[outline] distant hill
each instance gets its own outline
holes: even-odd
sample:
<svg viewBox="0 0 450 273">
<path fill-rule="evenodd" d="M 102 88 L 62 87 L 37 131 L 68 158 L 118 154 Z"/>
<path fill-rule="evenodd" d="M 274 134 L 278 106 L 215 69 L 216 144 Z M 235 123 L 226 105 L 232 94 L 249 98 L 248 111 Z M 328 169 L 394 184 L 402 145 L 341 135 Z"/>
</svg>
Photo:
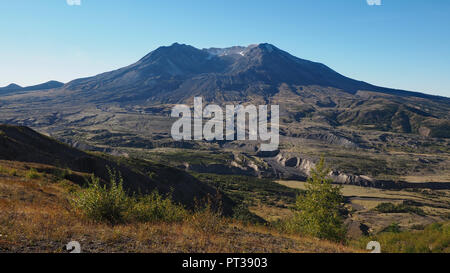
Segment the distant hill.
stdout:
<svg viewBox="0 0 450 273">
<path fill-rule="evenodd" d="M 24 88 L 16 84 L 12 83 L 5 87 L 0 88 L 0 92 L 14 91 L 23 89 Z"/>
<path fill-rule="evenodd" d="M 65 84 L 57 81 L 48 81 L 48 82 L 32 86 L 24 87 L 22 87 L 16 84 L 11 84 L 5 87 L 1 88 L 0 89 L 0 95 L 2 95 L 14 93 L 19 93 L 31 91 L 44 90 L 59 88 L 63 86 Z"/>
<path fill-rule="evenodd" d="M 120 159 L 100 154 L 94 154 L 88 153 L 72 148 L 67 145 L 40 134 L 26 127 L 13 126 L 7 125 L 0 125 L 0 160 L 5 160 L 37 163 L 50 165 L 62 168 L 68 168 L 77 172 L 92 173 L 106 181 L 109 179 L 107 167 L 109 167 L 120 172 L 124 180 L 124 186 L 132 192 L 150 193 L 155 189 L 162 193 L 170 193 L 173 191 L 173 198 L 191 208 L 194 203 L 194 199 L 200 200 L 204 198 L 208 195 L 215 196 L 216 190 L 202 183 L 188 174 L 182 171 L 159 164 L 130 159 L 131 160 Z M 225 195 L 222 201 L 224 205 L 224 210 L 226 214 L 230 214 L 232 203 Z"/>
</svg>

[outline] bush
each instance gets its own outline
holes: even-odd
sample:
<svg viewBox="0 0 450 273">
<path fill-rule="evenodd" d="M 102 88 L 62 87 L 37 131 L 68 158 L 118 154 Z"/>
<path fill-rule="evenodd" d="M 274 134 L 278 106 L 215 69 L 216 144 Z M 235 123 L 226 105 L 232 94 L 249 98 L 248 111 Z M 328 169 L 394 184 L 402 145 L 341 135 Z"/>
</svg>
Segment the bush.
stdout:
<svg viewBox="0 0 450 273">
<path fill-rule="evenodd" d="M 418 215 L 424 216 L 425 212 L 420 208 L 407 205 L 404 201 L 402 204 L 383 203 L 381 203 L 375 207 L 375 210 L 382 213 L 414 213 Z"/>
<path fill-rule="evenodd" d="M 10 169 L 8 173 L 10 176 L 17 176 L 18 173 L 16 169 Z"/>
<path fill-rule="evenodd" d="M 329 171 L 324 165 L 324 159 L 322 158 L 315 168 L 311 172 L 311 178 L 308 179 L 306 186 L 306 191 L 305 195 L 298 195 L 294 209 L 294 216 L 285 223 L 285 230 L 310 235 L 318 238 L 336 241 L 342 241 L 345 239 L 346 231 L 341 214 L 343 210 L 343 197 L 341 193 L 341 187 L 333 186 L 330 180 L 326 178 Z"/>
<path fill-rule="evenodd" d="M 36 169 L 32 168 L 26 172 L 26 178 L 29 179 L 37 179 L 41 177 L 41 175 Z"/>
<path fill-rule="evenodd" d="M 57 177 L 62 180 L 64 179 L 68 179 L 72 174 L 72 170 L 71 170 L 67 168 L 64 169 L 56 168 L 52 170 L 52 173 Z"/>
<path fill-rule="evenodd" d="M 384 229 L 383 230 L 382 232 L 401 233 L 401 229 L 398 223 L 394 222 L 395 223 L 391 223 L 391 225 L 390 225 Z"/>
<path fill-rule="evenodd" d="M 17 170 L 12 168 L 6 168 L 2 166 L 0 166 L 0 173 L 4 173 L 9 175 L 12 176 L 16 176 L 17 174 Z"/>
<path fill-rule="evenodd" d="M 156 191 L 149 195 L 137 197 L 132 197 L 127 194 L 123 187 L 123 180 L 120 175 L 109 170 L 110 181 L 108 185 L 101 185 L 98 177 L 92 176 L 87 188 L 80 192 L 73 202 L 75 207 L 79 209 L 85 216 L 96 221 L 106 221 L 112 224 L 127 222 L 150 222 L 159 221 L 172 222 L 181 221 L 186 218 L 187 213 L 185 209 L 180 205 L 175 204 L 169 197 L 164 197 L 156 192 Z"/>
<path fill-rule="evenodd" d="M 169 197 L 165 197 L 159 194 L 155 191 L 149 195 L 141 197 L 134 199 L 128 213 L 130 220 L 141 222 L 153 222 L 157 221 L 174 222 L 178 222 L 182 221 L 186 218 L 187 212 L 182 206 L 174 203 Z"/>
<path fill-rule="evenodd" d="M 74 202 L 75 207 L 81 210 L 84 215 L 96 221 L 107 221 L 113 224 L 123 222 L 126 214 L 130 206 L 130 199 L 123 188 L 123 182 L 122 177 L 109 169 L 110 180 L 109 185 L 101 185 L 99 179 L 93 175 L 91 176 L 91 180 L 88 184 L 88 188 L 81 191 Z"/>
<path fill-rule="evenodd" d="M 265 223 L 264 219 L 250 212 L 248 205 L 242 203 L 238 205 L 236 205 L 233 209 L 233 219 L 237 220 L 246 224 L 256 224 Z"/>
</svg>

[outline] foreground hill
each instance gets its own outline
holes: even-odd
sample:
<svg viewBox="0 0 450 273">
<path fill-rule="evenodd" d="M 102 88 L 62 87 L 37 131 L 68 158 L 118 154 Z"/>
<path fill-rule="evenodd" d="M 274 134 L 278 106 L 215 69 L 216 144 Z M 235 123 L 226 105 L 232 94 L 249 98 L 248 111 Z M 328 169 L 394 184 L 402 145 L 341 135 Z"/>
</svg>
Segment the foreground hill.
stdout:
<svg viewBox="0 0 450 273">
<path fill-rule="evenodd" d="M 71 208 L 69 201 L 72 197 L 70 193 L 79 190 L 76 184 L 49 172 L 36 174 L 32 177 L 28 174 L 30 168 L 41 170 L 52 170 L 56 173 L 57 168 L 47 165 L 0 160 L 0 253 L 42 252 L 61 253 L 68 242 L 75 240 L 81 243 L 81 252 L 143 252 L 147 253 L 160 252 L 166 253 L 213 252 L 233 253 L 268 252 L 354 252 L 359 250 L 337 244 L 310 238 L 303 238 L 298 236 L 282 235 L 276 231 L 262 226 L 248 226 L 236 221 L 221 219 L 213 219 L 203 218 L 200 222 L 189 220 L 179 223 L 138 223 L 113 225 L 98 223 L 86 220 Z"/>
<path fill-rule="evenodd" d="M 173 168 L 158 164 L 145 161 L 121 159 L 103 155 L 88 153 L 72 148 L 67 145 L 40 134 L 26 127 L 21 127 L 5 125 L 0 125 L 0 160 L 4 160 L 36 163 L 48 165 L 77 172 L 90 174 L 92 173 L 106 181 L 108 180 L 108 168 L 119 171 L 124 179 L 125 187 L 131 192 L 149 193 L 156 189 L 162 193 L 169 193 L 173 191 L 173 196 L 175 200 L 181 202 L 190 208 L 193 204 L 195 199 L 202 199 L 208 195 L 215 195 L 217 191 L 213 188 L 206 185 L 184 172 Z M 222 200 L 226 214 L 230 214 L 233 204 L 225 196 Z M 84 179 L 79 176 L 72 176 L 71 179 L 81 185 L 85 183 Z"/>
</svg>

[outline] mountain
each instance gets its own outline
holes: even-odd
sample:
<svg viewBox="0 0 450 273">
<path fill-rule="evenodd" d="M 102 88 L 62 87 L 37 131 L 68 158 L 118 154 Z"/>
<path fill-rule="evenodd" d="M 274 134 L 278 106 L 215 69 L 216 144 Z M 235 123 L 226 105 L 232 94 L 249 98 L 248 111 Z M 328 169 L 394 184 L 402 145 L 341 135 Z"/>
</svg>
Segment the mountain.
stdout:
<svg viewBox="0 0 450 273">
<path fill-rule="evenodd" d="M 14 93 L 20 93 L 29 91 L 44 90 L 59 88 L 63 86 L 65 84 L 57 81 L 49 81 L 44 83 L 32 86 L 24 87 L 22 87 L 16 84 L 11 84 L 5 87 L 1 88 L 0 89 L 0 95 L 4 95 Z"/>
<path fill-rule="evenodd" d="M 119 106 L 121 113 L 152 113 L 167 115 L 173 103 L 192 103 L 193 97 L 200 96 L 207 102 L 214 102 L 219 104 L 251 102 L 255 104 L 277 103 L 281 108 L 282 124 L 292 124 L 282 128 L 282 133 L 287 136 L 295 136 L 303 134 L 305 125 L 311 127 L 311 122 L 315 124 L 315 128 L 341 128 L 350 126 L 359 130 L 374 130 L 416 134 L 428 137 L 450 138 L 450 98 L 429 95 L 421 93 L 380 87 L 346 77 L 323 64 L 298 58 L 270 44 L 265 43 L 241 47 L 198 49 L 188 45 L 176 43 L 170 46 L 159 47 L 135 63 L 123 68 L 91 77 L 74 80 L 51 92 L 35 94 L 31 92 L 0 102 L 0 122 L 19 124 L 36 127 L 57 125 L 57 130 L 73 124 L 72 114 L 76 120 L 92 119 L 88 126 L 103 123 L 105 119 L 93 120 L 97 117 L 112 114 L 104 109 Z M 87 107 L 93 112 L 88 114 Z"/>
<path fill-rule="evenodd" d="M 400 96 L 409 96 L 434 99 L 439 97 L 418 93 L 379 87 L 360 81 L 351 79 L 340 74 L 322 64 L 298 58 L 270 44 L 265 43 L 246 47 L 214 48 L 200 50 L 188 45 L 176 43 L 170 46 L 156 49 L 134 64 L 114 71 L 101 74 L 93 77 L 75 80 L 63 86 L 67 90 L 84 92 L 86 96 L 91 96 L 96 101 L 135 102 L 145 100 L 168 102 L 180 102 L 197 95 L 201 95 L 208 101 L 222 100 L 227 101 L 241 100 L 249 96 L 256 95 L 271 96 L 278 92 L 280 84 L 286 84 L 290 86 L 309 86 L 332 87 L 351 94 L 364 90 Z M 446 101 L 450 102 L 448 98 L 438 98 Z"/>
</svg>

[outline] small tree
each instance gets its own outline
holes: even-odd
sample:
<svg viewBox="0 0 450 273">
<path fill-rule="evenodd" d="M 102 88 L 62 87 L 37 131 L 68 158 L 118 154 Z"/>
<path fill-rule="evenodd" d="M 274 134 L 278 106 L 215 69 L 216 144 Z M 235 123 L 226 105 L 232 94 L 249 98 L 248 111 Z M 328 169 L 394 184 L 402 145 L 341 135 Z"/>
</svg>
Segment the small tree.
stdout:
<svg viewBox="0 0 450 273">
<path fill-rule="evenodd" d="M 295 231 L 323 239 L 338 241 L 344 240 L 346 231 L 341 214 L 343 210 L 343 197 L 341 193 L 341 186 L 333 186 L 331 180 L 326 178 L 330 170 L 325 167 L 324 159 L 322 158 L 315 168 L 311 171 L 311 175 L 306 184 L 306 192 L 304 196 L 301 195 L 297 196 L 291 227 L 295 229 Z"/>
</svg>

